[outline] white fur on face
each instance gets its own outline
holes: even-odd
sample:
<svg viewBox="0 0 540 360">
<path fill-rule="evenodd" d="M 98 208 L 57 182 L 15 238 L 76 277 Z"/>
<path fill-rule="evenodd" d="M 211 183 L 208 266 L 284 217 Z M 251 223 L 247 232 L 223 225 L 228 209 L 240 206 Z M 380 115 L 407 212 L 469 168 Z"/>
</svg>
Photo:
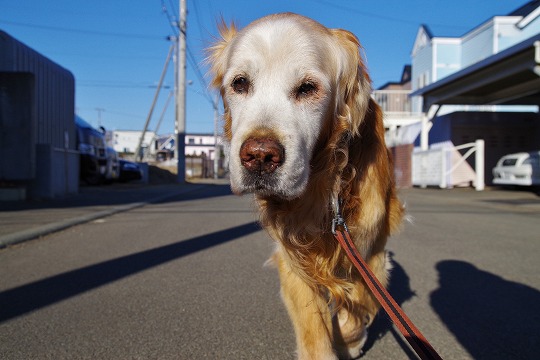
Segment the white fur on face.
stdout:
<svg viewBox="0 0 540 360">
<path fill-rule="evenodd" d="M 310 160 L 325 120 L 331 113 L 329 108 L 336 77 L 336 65 L 335 56 L 338 51 L 328 39 L 331 35 L 319 29 L 315 30 L 305 23 L 286 17 L 255 22 L 236 35 L 227 50 L 227 58 L 222 86 L 224 98 L 229 107 L 232 137 L 229 145 L 230 153 L 231 187 L 237 193 L 253 192 L 265 195 L 276 195 L 282 198 L 291 199 L 300 196 L 306 188 L 310 171 Z M 242 166 L 239 154 L 243 142 L 256 134 L 264 133 L 270 135 L 284 147 L 285 161 L 271 174 L 267 174 L 266 179 L 256 179 Z M 240 77 L 247 80 L 246 91 L 237 91 L 232 84 Z M 309 92 L 302 91 L 309 88 Z"/>
</svg>

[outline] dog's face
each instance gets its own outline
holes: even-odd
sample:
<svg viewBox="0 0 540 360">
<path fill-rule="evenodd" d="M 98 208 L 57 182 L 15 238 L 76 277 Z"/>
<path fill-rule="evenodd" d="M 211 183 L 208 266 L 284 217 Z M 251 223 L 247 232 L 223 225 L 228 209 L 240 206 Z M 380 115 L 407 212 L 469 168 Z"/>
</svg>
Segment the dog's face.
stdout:
<svg viewBox="0 0 540 360">
<path fill-rule="evenodd" d="M 224 40 L 211 49 L 210 59 L 215 76 L 214 84 L 220 88 L 225 107 L 225 137 L 229 144 L 230 177 L 233 191 L 237 193 L 254 192 L 263 196 L 275 196 L 285 199 L 294 199 L 304 193 L 309 177 L 312 154 L 324 128 L 336 118 L 340 102 L 336 100 L 351 91 L 342 81 L 342 74 L 347 71 L 350 61 L 336 34 L 310 19 L 291 14 L 282 14 L 263 18 L 238 32 L 233 28 L 223 30 Z M 353 68 L 358 69 L 357 58 L 353 60 Z"/>
</svg>

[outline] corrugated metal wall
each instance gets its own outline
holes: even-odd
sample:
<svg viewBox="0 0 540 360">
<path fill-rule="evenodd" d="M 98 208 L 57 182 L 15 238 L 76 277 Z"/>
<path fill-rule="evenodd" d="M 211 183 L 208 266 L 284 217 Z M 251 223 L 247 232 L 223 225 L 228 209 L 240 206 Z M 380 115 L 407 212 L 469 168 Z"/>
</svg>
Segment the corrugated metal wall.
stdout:
<svg viewBox="0 0 540 360">
<path fill-rule="evenodd" d="M 0 178 L 21 187 L 25 187 L 30 198 L 47 198 L 59 196 L 78 191 L 79 154 L 76 148 L 76 130 L 74 118 L 75 102 L 75 80 L 70 72 L 4 32 L 0 31 Z"/>
<path fill-rule="evenodd" d="M 75 81 L 73 76 L 70 72 L 12 37 L 4 32 L 0 31 L 0 72 L 7 72 L 30 73 L 34 75 L 34 101 L 32 105 L 37 126 L 35 137 L 36 144 L 50 144 L 56 148 L 64 148 L 65 134 L 69 137 L 69 149 L 75 149 L 76 145 L 74 120 L 75 100 Z"/>
</svg>

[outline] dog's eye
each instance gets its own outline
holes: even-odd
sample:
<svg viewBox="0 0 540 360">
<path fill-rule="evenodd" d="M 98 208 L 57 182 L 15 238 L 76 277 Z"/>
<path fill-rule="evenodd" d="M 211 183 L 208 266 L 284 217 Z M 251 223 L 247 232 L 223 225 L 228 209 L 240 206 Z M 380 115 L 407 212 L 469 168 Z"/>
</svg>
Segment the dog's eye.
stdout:
<svg viewBox="0 0 540 360">
<path fill-rule="evenodd" d="M 238 76 L 233 80 L 232 85 L 231 85 L 234 91 L 239 94 L 244 94 L 248 92 L 250 85 L 248 79 L 242 76 Z"/>
<path fill-rule="evenodd" d="M 307 81 L 305 82 L 304 82 L 297 88 L 296 93 L 296 97 L 299 98 L 304 98 L 309 96 L 313 94 L 317 91 L 317 88 L 315 84 L 311 82 Z"/>
</svg>

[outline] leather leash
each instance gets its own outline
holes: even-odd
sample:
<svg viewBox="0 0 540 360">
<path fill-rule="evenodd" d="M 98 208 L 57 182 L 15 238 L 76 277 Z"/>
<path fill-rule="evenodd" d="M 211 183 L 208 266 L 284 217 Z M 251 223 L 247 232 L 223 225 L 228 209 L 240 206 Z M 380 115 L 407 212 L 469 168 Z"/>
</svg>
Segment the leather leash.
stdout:
<svg viewBox="0 0 540 360">
<path fill-rule="evenodd" d="M 416 327 L 376 277 L 370 269 L 355 246 L 351 238 L 347 227 L 343 218 L 340 213 L 339 204 L 336 204 L 336 216 L 332 223 L 332 232 L 337 240 L 346 252 L 351 261 L 360 273 L 363 279 L 394 324 L 422 360 L 442 359 L 422 334 Z"/>
</svg>

